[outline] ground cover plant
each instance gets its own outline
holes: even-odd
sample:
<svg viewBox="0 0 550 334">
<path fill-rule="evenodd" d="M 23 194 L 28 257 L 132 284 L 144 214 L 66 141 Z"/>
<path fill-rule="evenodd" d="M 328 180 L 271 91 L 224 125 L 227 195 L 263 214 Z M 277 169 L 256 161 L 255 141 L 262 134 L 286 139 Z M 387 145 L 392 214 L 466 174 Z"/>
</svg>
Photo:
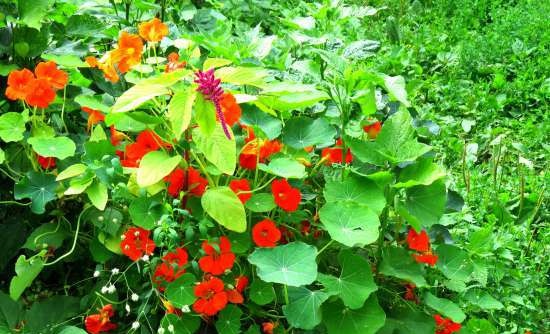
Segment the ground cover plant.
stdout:
<svg viewBox="0 0 550 334">
<path fill-rule="evenodd" d="M 0 72 L 4 99 L 0 103 L 0 229 L 6 237 L 0 252 L 0 333 L 375 333 L 543 333 L 548 331 L 548 214 L 547 209 L 548 43 L 547 3 L 527 1 L 377 1 L 367 4 L 357 1 L 107 1 L 19 0 L 0 3 Z"/>
</svg>

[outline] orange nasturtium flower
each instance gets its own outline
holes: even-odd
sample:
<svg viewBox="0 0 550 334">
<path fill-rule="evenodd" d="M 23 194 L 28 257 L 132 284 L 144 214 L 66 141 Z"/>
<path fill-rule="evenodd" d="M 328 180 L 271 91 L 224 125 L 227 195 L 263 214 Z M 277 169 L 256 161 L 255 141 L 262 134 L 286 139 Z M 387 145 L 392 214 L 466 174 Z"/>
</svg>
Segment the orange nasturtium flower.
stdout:
<svg viewBox="0 0 550 334">
<path fill-rule="evenodd" d="M 153 18 L 152 20 L 145 22 L 140 23 L 138 27 L 139 33 L 140 36 L 147 41 L 152 42 L 156 42 L 161 41 L 163 37 L 167 36 L 169 32 L 168 27 L 157 18 Z"/>
<path fill-rule="evenodd" d="M 26 88 L 29 83 L 35 79 L 34 74 L 29 70 L 25 68 L 21 70 L 15 70 L 10 73 L 8 77 L 7 84 L 7 88 L 5 94 L 8 99 L 13 100 L 24 100 L 27 94 L 27 90 Z"/>
<path fill-rule="evenodd" d="M 99 313 L 90 315 L 85 318 L 85 326 L 88 333 L 94 334 L 98 334 L 102 332 L 107 332 L 117 328 L 117 325 L 111 322 L 109 319 L 115 315 L 113 308 L 111 304 L 107 304 L 99 310 Z"/>
</svg>

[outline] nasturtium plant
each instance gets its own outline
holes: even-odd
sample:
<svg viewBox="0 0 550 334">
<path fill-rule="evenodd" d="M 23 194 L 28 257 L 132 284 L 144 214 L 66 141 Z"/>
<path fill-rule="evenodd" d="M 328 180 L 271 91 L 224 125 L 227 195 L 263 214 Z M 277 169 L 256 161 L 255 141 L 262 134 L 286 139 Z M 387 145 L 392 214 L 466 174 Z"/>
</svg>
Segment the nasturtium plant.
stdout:
<svg viewBox="0 0 550 334">
<path fill-rule="evenodd" d="M 354 1 L 115 1 L 9 0 L 0 6 L 0 67 L 4 99 L 0 103 L 0 230 L 9 238 L 1 249 L 0 333 L 96 334 L 101 333 L 172 333 L 269 334 L 288 333 L 367 334 L 536 333 L 534 327 L 518 326 L 505 330 L 507 315 L 536 307 L 529 296 L 501 294 L 527 273 L 510 269 L 512 263 L 528 259 L 544 227 L 539 218 L 546 207 L 544 185 L 537 193 L 524 177 L 543 158 L 528 160 L 529 147 L 506 141 L 507 123 L 500 123 L 474 138 L 491 141 L 474 143 L 471 136 L 482 125 L 473 120 L 478 106 L 487 104 L 498 113 L 518 113 L 543 104 L 548 84 L 533 73 L 537 94 L 523 110 L 509 103 L 516 90 L 496 96 L 492 93 L 519 75 L 502 72 L 502 67 L 535 51 L 518 38 L 505 62 L 479 68 L 470 76 L 491 88 L 484 97 L 464 95 L 456 64 L 469 57 L 466 41 L 447 51 L 447 44 L 468 39 L 450 27 L 448 33 L 430 36 L 424 22 L 410 26 L 411 15 L 446 17 L 463 7 L 477 13 L 487 13 L 476 0 L 469 6 L 424 5 L 422 1 L 369 5 Z M 518 192 L 502 192 L 503 161 L 521 164 Z M 520 236 L 493 233 L 499 227 L 527 226 L 526 242 L 517 247 Z M 468 181 L 485 177 L 495 184 L 491 193 L 477 194 L 481 187 Z M 461 136 L 448 134 L 461 113 L 470 117 L 460 121 Z M 457 95 L 467 103 L 456 107 L 446 100 Z M 423 48 L 407 42 L 418 34 Z M 440 116 L 441 110 L 453 110 L 457 115 Z M 538 264 L 537 273 L 548 268 Z"/>
</svg>

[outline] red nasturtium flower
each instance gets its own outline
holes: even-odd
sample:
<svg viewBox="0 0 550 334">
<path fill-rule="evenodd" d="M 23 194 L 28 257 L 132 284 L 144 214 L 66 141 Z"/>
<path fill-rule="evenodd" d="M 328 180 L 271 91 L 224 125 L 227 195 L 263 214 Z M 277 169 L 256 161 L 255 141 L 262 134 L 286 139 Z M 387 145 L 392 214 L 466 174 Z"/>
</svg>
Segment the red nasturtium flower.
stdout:
<svg viewBox="0 0 550 334">
<path fill-rule="evenodd" d="M 226 92 L 221 96 L 220 103 L 225 120 L 228 125 L 231 126 L 238 122 L 241 116 L 241 109 L 234 96 L 230 92 Z"/>
<path fill-rule="evenodd" d="M 102 332 L 107 332 L 117 328 L 117 325 L 110 321 L 110 317 L 114 317 L 114 312 L 113 308 L 111 304 L 107 304 L 100 309 L 98 314 L 88 315 L 85 319 L 85 326 L 88 333 L 93 334 L 98 334 Z"/>
<path fill-rule="evenodd" d="M 167 36 L 169 32 L 168 27 L 157 18 L 153 18 L 151 21 L 143 22 L 138 25 L 139 35 L 147 41 L 152 42 L 156 42 L 161 41 L 163 37 Z"/>
<path fill-rule="evenodd" d="M 241 275 L 235 279 L 235 288 L 237 291 L 242 293 L 245 290 L 249 283 L 249 280 L 247 276 Z"/>
<path fill-rule="evenodd" d="M 427 252 L 430 248 L 430 244 L 429 237 L 425 230 L 422 230 L 419 234 L 411 227 L 408 232 L 407 238 L 406 240 L 408 245 L 410 249 L 415 250 L 419 252 Z"/>
<path fill-rule="evenodd" d="M 323 149 L 321 155 L 323 160 L 325 160 L 325 164 L 329 165 L 338 163 L 341 164 L 344 162 L 343 157 L 342 139 L 338 139 L 335 147 L 327 148 Z M 353 157 L 349 148 L 346 150 L 345 163 L 348 164 L 353 161 Z"/>
<path fill-rule="evenodd" d="M 160 298 L 163 305 L 166 310 L 165 314 L 174 314 L 178 316 L 180 316 L 184 313 L 179 309 L 175 308 L 173 304 L 169 301 L 165 299 L 161 298 Z"/>
<path fill-rule="evenodd" d="M 256 138 L 252 127 L 244 126 L 244 129 L 249 133 L 245 141 L 246 143 L 239 157 L 239 163 L 241 167 L 250 170 L 255 170 L 257 166 L 257 162 L 264 163 L 272 155 L 281 151 L 282 145 L 278 140 L 263 140 Z"/>
<path fill-rule="evenodd" d="M 405 286 L 406 292 L 405 290 L 404 299 L 406 300 L 413 301 L 417 301 L 417 298 L 415 293 L 414 290 L 416 288 L 415 284 L 411 283 L 406 283 Z"/>
<path fill-rule="evenodd" d="M 37 154 L 37 161 L 41 166 L 44 169 L 52 169 L 56 167 L 56 159 L 53 157 L 45 157 Z"/>
<path fill-rule="evenodd" d="M 37 78 L 39 79 L 43 79 L 54 89 L 60 90 L 64 88 L 68 81 L 68 74 L 65 72 L 57 68 L 57 64 L 53 61 L 49 61 L 45 62 L 42 62 L 37 65 L 34 71 Z"/>
<path fill-rule="evenodd" d="M 192 307 L 195 312 L 209 316 L 214 316 L 221 310 L 225 308 L 228 302 L 228 297 L 226 292 L 224 289 L 224 285 L 223 281 L 215 277 L 213 277 L 208 280 L 202 282 L 195 286 L 194 291 L 195 296 L 199 298 L 194 303 Z"/>
<path fill-rule="evenodd" d="M 190 166 L 185 170 L 181 168 L 177 168 L 168 175 L 165 179 L 168 184 L 167 190 L 170 195 L 175 198 L 179 197 L 180 192 L 186 190 L 191 196 L 201 197 L 206 190 L 206 186 L 208 185 L 208 181 L 200 175 L 199 171 Z"/>
<path fill-rule="evenodd" d="M 274 329 L 276 326 L 277 325 L 272 322 L 266 322 L 262 323 L 262 332 L 265 334 L 273 334 Z"/>
<path fill-rule="evenodd" d="M 276 246 L 278 241 L 281 239 L 281 231 L 277 227 L 273 221 L 269 219 L 264 219 L 256 224 L 252 229 L 252 237 L 255 244 L 259 247 L 264 247 L 271 248 Z"/>
<path fill-rule="evenodd" d="M 179 69 L 185 68 L 187 64 L 185 61 L 179 61 L 179 54 L 175 52 L 171 52 L 167 57 L 168 62 L 167 63 L 165 67 L 165 72 L 168 73 L 175 71 Z"/>
<path fill-rule="evenodd" d="M 204 256 L 198 261 L 200 269 L 204 272 L 214 275 L 221 275 L 227 270 L 231 269 L 235 260 L 235 254 L 231 252 L 231 245 L 229 239 L 224 236 L 220 236 L 218 244 L 219 253 L 212 245 L 213 244 L 205 240 L 201 246 L 206 255 Z"/>
<path fill-rule="evenodd" d="M 417 262 L 422 263 L 429 264 L 427 265 L 433 266 L 437 263 L 438 257 L 437 255 L 432 253 L 432 251 L 429 251 L 424 253 L 418 254 L 413 254 L 414 257 Z"/>
<path fill-rule="evenodd" d="M 101 111 L 92 109 L 87 107 L 82 107 L 82 111 L 88 114 L 87 128 L 88 132 L 90 130 L 92 126 L 102 121 L 104 121 L 105 117 L 105 116 Z"/>
<path fill-rule="evenodd" d="M 110 127 L 110 140 L 113 146 L 118 146 L 123 139 L 127 138 L 127 137 L 123 132 L 117 131 L 114 125 L 113 125 L 111 126 Z"/>
<path fill-rule="evenodd" d="M 6 97 L 11 100 L 25 100 L 27 93 L 27 87 L 29 83 L 35 79 L 34 74 L 29 70 L 25 68 L 21 70 L 15 70 L 10 73 L 7 80 L 7 88 L 5 92 Z"/>
<path fill-rule="evenodd" d="M 142 256 L 147 255 L 151 255 L 156 247 L 154 241 L 149 238 L 150 231 L 144 229 L 139 227 L 131 227 L 123 234 L 121 243 L 120 245 L 122 252 L 132 260 L 135 261 L 139 260 Z"/>
<path fill-rule="evenodd" d="M 281 233 L 280 245 L 281 244 L 286 244 L 290 242 L 294 237 L 294 233 L 289 229 L 284 226 L 280 226 L 279 229 Z"/>
<path fill-rule="evenodd" d="M 364 126 L 363 129 L 367 134 L 370 139 L 375 139 L 378 135 L 381 130 L 382 126 L 382 123 L 378 121 L 374 122 L 374 123 L 367 125 Z"/>
<path fill-rule="evenodd" d="M 182 276 L 185 272 L 184 266 L 188 263 L 188 256 L 187 251 L 183 248 L 178 247 L 172 252 L 165 254 L 162 258 L 162 263 L 157 266 L 153 275 L 153 281 L 157 286 L 160 291 L 164 291 L 165 287 L 163 284 L 171 282 Z"/>
<path fill-rule="evenodd" d="M 462 324 L 453 322 L 452 320 L 448 318 L 444 318 L 437 314 L 434 317 L 436 324 L 436 330 L 435 334 L 451 334 L 455 332 L 457 332 L 461 329 L 461 325 Z"/>
<path fill-rule="evenodd" d="M 244 179 L 239 179 L 241 180 L 236 179 L 238 180 L 234 180 L 230 181 L 229 186 L 231 190 L 235 193 L 243 204 L 244 204 L 252 197 L 252 193 L 250 193 L 251 188 L 249 183 L 248 180 Z M 241 192 L 246 192 L 244 193 L 239 193 Z"/>
<path fill-rule="evenodd" d="M 271 186 L 274 199 L 275 203 L 285 211 L 290 212 L 297 210 L 298 207 L 301 200 L 301 193 L 298 189 L 291 186 L 286 179 L 282 179 L 278 180 L 274 180 Z"/>
<path fill-rule="evenodd" d="M 26 85 L 27 94 L 26 92 L 25 100 L 30 106 L 42 108 L 47 108 L 51 102 L 55 100 L 56 95 L 54 90 L 46 79 L 34 79 Z"/>
<path fill-rule="evenodd" d="M 140 162 L 144 155 L 150 152 L 155 151 L 162 147 L 167 148 L 172 148 L 171 144 L 163 141 L 158 135 L 151 130 L 143 130 L 137 137 L 135 142 L 131 144 L 126 145 L 125 150 L 123 156 L 121 160 L 121 165 L 125 167 L 138 167 Z"/>
</svg>

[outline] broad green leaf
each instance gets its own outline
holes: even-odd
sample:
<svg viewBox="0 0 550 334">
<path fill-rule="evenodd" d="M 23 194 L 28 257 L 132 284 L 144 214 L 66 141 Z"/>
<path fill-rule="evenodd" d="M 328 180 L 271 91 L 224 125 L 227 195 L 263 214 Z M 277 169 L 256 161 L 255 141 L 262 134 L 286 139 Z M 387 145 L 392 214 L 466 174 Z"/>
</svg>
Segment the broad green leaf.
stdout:
<svg viewBox="0 0 550 334">
<path fill-rule="evenodd" d="M 60 55 L 50 54 L 42 54 L 41 57 L 46 60 L 54 61 L 55 63 L 61 67 L 68 68 L 70 68 L 87 67 L 88 65 L 84 62 L 78 56 L 69 54 Z"/>
<path fill-rule="evenodd" d="M 118 233 L 124 218 L 124 216 L 121 211 L 119 211 L 111 207 L 107 207 L 104 211 L 97 209 L 90 210 L 85 219 L 90 221 L 101 231 L 106 233 L 111 236 L 118 236 Z"/>
<path fill-rule="evenodd" d="M 472 304 L 477 306 L 483 310 L 499 310 L 504 308 L 504 305 L 499 301 L 493 297 L 487 292 L 480 289 L 471 289 L 466 293 L 464 297 Z"/>
<path fill-rule="evenodd" d="M 467 323 L 465 327 L 463 326 L 459 334 L 498 334 L 499 332 L 491 323 L 491 322 L 485 319 L 470 318 Z M 527 332 L 525 330 L 524 334 Z"/>
<path fill-rule="evenodd" d="M 82 174 L 86 171 L 87 167 L 86 165 L 79 163 L 78 163 L 68 167 L 60 173 L 58 175 L 56 178 L 56 181 L 59 181 L 78 176 Z"/>
<path fill-rule="evenodd" d="M 22 315 L 22 309 L 21 305 L 13 300 L 6 294 L 0 291 L 0 333 L 6 334 L 13 333 L 15 329 L 19 322 L 20 318 Z"/>
<path fill-rule="evenodd" d="M 169 102 L 167 117 L 171 124 L 171 126 L 177 140 L 179 140 L 184 132 L 188 127 L 190 123 L 192 115 L 192 109 L 197 93 L 193 86 L 188 86 L 186 90 L 177 91 Z"/>
<path fill-rule="evenodd" d="M 312 106 L 317 103 L 324 100 L 329 99 L 329 95 L 324 92 L 316 89 L 314 85 L 309 85 L 290 82 L 275 82 L 264 85 L 258 100 L 273 109 L 281 111 L 290 111 L 296 109 L 300 109 Z"/>
<path fill-rule="evenodd" d="M 88 333 L 84 330 L 80 328 L 73 326 L 69 326 L 67 327 L 66 327 L 58 333 L 61 334 L 86 334 Z"/>
<path fill-rule="evenodd" d="M 82 107 L 87 107 L 96 110 L 98 110 L 104 113 L 109 113 L 110 109 L 110 107 L 104 104 L 101 100 L 100 96 L 86 95 L 79 95 L 75 97 L 74 101 L 80 105 Z"/>
<path fill-rule="evenodd" d="M 203 153 L 207 160 L 223 173 L 230 175 L 233 175 L 235 169 L 237 156 L 235 139 L 230 128 L 228 128 L 229 132 L 231 135 L 231 139 L 227 138 L 221 126 L 216 126 L 211 135 L 206 136 L 198 129 L 194 129 L 192 133 L 193 140 L 200 152 Z"/>
<path fill-rule="evenodd" d="M 467 252 L 453 245 L 439 245 L 435 252 L 438 256 L 438 261 L 435 266 L 450 280 L 456 280 L 464 282 L 467 282 L 471 279 L 471 275 L 474 269 L 471 260 L 470 260 Z"/>
<path fill-rule="evenodd" d="M 229 304 L 219 313 L 218 318 L 215 325 L 216 329 L 219 334 L 241 334 L 241 317 L 243 313 L 238 306 Z"/>
<path fill-rule="evenodd" d="M 102 126 L 95 126 L 93 129 L 89 139 L 90 142 L 98 142 L 105 141 L 108 139 L 106 134 Z"/>
<path fill-rule="evenodd" d="M 27 312 L 25 316 L 25 333 L 33 333 L 48 334 L 57 333 L 57 329 L 52 325 L 64 323 L 67 320 L 76 316 L 80 311 L 80 298 L 62 295 L 57 295 L 41 301 L 33 303 L 32 307 Z"/>
<path fill-rule="evenodd" d="M 493 249 L 494 242 L 493 229 L 492 225 L 488 225 L 476 231 L 471 232 L 469 238 L 469 242 L 466 246 L 469 252 L 482 256 L 490 256 Z"/>
<path fill-rule="evenodd" d="M 402 76 L 391 76 L 385 75 L 382 77 L 384 84 L 385 88 L 391 98 L 400 102 L 406 107 L 410 107 L 410 103 L 407 98 L 407 94 L 405 80 Z"/>
<path fill-rule="evenodd" d="M 426 292 L 423 297 L 424 303 L 435 310 L 440 314 L 451 319 L 453 321 L 459 323 L 463 322 L 466 316 L 460 308 L 456 304 L 449 300 L 444 298 L 439 298 L 435 296 L 429 292 Z"/>
<path fill-rule="evenodd" d="M 178 165 L 182 159 L 180 155 L 178 155 L 171 157 L 164 151 L 154 151 L 148 153 L 141 159 L 139 167 L 137 171 L 137 184 L 141 187 L 147 187 L 157 183 L 172 172 Z"/>
<path fill-rule="evenodd" d="M 306 177 L 305 166 L 297 161 L 296 160 L 284 157 L 276 158 L 271 160 L 268 165 L 263 164 L 259 164 L 259 169 L 270 174 L 278 176 L 286 179 L 295 178 L 301 179 Z"/>
<path fill-rule="evenodd" d="M 404 334 L 435 333 L 435 323 L 432 316 L 420 311 L 416 311 L 405 304 L 394 305 L 387 315 L 385 326 L 376 334 Z"/>
<path fill-rule="evenodd" d="M 371 84 L 363 88 L 363 89 L 358 95 L 354 97 L 354 101 L 356 101 L 359 105 L 363 114 L 368 116 L 373 114 L 377 112 L 376 99 L 376 91 L 375 86 Z"/>
<path fill-rule="evenodd" d="M 215 76 L 220 79 L 221 79 L 223 83 L 228 83 L 238 85 L 249 85 L 253 86 L 260 87 L 264 84 L 264 78 L 268 76 L 269 72 L 265 69 L 257 67 L 223 67 L 215 70 Z"/>
<path fill-rule="evenodd" d="M 327 121 L 322 118 L 315 119 L 304 117 L 297 117 L 289 120 L 285 125 L 283 132 L 282 140 L 284 144 L 296 149 L 302 149 L 309 146 L 325 143 L 336 136 L 336 130 Z"/>
<path fill-rule="evenodd" d="M 111 113 L 106 115 L 105 120 L 105 124 L 108 126 L 112 126 L 114 125 L 116 129 L 120 131 L 139 132 L 143 131 L 147 128 L 147 124 L 146 124 L 131 117 L 129 113 Z"/>
<path fill-rule="evenodd" d="M 66 137 L 55 137 L 51 138 L 41 137 L 30 137 L 27 141 L 32 147 L 35 152 L 42 156 L 47 157 L 54 157 L 62 160 L 66 158 L 70 157 L 74 155 L 76 149 L 76 145 L 70 138 Z"/>
<path fill-rule="evenodd" d="M 373 243 L 378 239 L 380 222 L 376 213 L 368 207 L 351 202 L 329 202 L 322 207 L 319 213 L 321 222 L 332 238 L 333 239 L 349 247 L 361 247 Z"/>
<path fill-rule="evenodd" d="M 40 29 L 41 27 L 41 22 L 54 2 L 53 0 L 17 0 L 17 6 L 20 20 L 26 25 L 33 28 Z"/>
<path fill-rule="evenodd" d="M 400 247 L 391 247 L 383 251 L 383 259 L 381 265 L 380 263 L 379 271 L 384 275 L 395 277 L 413 283 L 418 287 L 423 287 L 427 285 L 422 272 L 422 268 L 404 248 Z"/>
<path fill-rule="evenodd" d="M 251 198 L 246 202 L 245 207 L 253 212 L 268 212 L 275 208 L 276 206 L 274 199 L 272 194 L 264 193 L 256 193 L 258 194 L 253 194 Z"/>
<path fill-rule="evenodd" d="M 17 64 L 0 64 L 0 76 L 8 76 L 10 72 L 11 72 L 20 68 L 19 67 Z"/>
<path fill-rule="evenodd" d="M 31 211 L 37 214 L 41 214 L 45 212 L 45 205 L 56 198 L 55 191 L 57 187 L 57 184 L 53 175 L 42 174 L 37 172 L 31 171 L 26 174 L 24 178 L 15 184 L 14 189 L 14 199 L 19 200 L 25 198 L 29 198 L 32 202 L 31 207 Z"/>
<path fill-rule="evenodd" d="M 223 226 L 232 231 L 239 232 L 244 232 L 247 226 L 244 206 L 235 193 L 229 187 L 220 187 L 216 188 L 209 188 L 203 195 L 201 201 L 202 206 L 208 215 L 209 215 L 216 221 Z"/>
<path fill-rule="evenodd" d="M 22 140 L 24 137 L 23 135 L 26 130 L 25 125 L 26 122 L 24 117 L 21 113 L 9 112 L 4 114 L 0 115 L 0 138 L 5 142 L 13 142 Z"/>
<path fill-rule="evenodd" d="M 65 239 L 71 235 L 66 230 L 61 224 L 47 223 L 39 226 L 28 236 L 26 241 L 22 248 L 26 248 L 35 251 L 43 248 L 43 245 L 46 245 L 55 249 L 59 248 L 62 244 Z"/>
<path fill-rule="evenodd" d="M 432 162 L 428 159 L 423 159 L 413 164 L 408 166 L 403 169 L 400 173 L 397 183 L 393 186 L 397 188 L 401 188 L 403 187 L 407 188 L 419 185 L 429 185 L 438 180 L 442 178 L 446 175 L 445 171 L 439 165 Z"/>
<path fill-rule="evenodd" d="M 417 231 L 422 229 L 422 227 L 429 227 L 438 223 L 445 210 L 446 198 L 446 188 L 444 182 L 440 180 L 428 186 L 416 186 L 406 189 L 406 200 L 398 202 L 397 209 L 399 214 L 405 218 L 410 225 L 414 227 Z"/>
<path fill-rule="evenodd" d="M 203 70 L 208 70 L 213 68 L 217 68 L 221 67 L 226 66 L 232 63 L 232 61 L 227 59 L 221 58 L 208 58 L 204 61 L 203 66 Z"/>
<path fill-rule="evenodd" d="M 75 195 L 80 194 L 86 191 L 87 188 L 91 185 L 95 178 L 93 174 L 89 173 L 88 173 L 76 178 L 75 178 L 70 181 L 70 185 L 68 189 L 65 190 L 64 195 Z"/>
<path fill-rule="evenodd" d="M 289 304 L 282 306 L 283 312 L 291 326 L 302 329 L 312 329 L 320 323 L 322 319 L 320 307 L 328 298 L 330 295 L 319 290 L 312 291 L 304 287 L 288 287 Z"/>
<path fill-rule="evenodd" d="M 161 321 L 160 328 L 162 328 L 164 333 L 185 334 L 195 334 L 199 327 L 201 323 L 200 317 L 186 314 L 184 316 L 180 317 L 174 314 L 166 314 Z M 172 331 L 168 330 L 172 327 Z"/>
<path fill-rule="evenodd" d="M 281 133 L 282 129 L 282 125 L 280 120 L 266 113 L 255 106 L 246 104 L 241 106 L 242 110 L 242 115 L 240 120 L 244 125 L 254 126 L 258 128 L 266 135 L 268 139 L 272 140 L 278 137 Z"/>
<path fill-rule="evenodd" d="M 108 197 L 108 191 L 107 186 L 97 179 L 96 179 L 91 186 L 86 189 L 86 193 L 89 199 L 94 206 L 99 210 L 104 210 L 107 203 Z"/>
<path fill-rule="evenodd" d="M 196 280 L 193 274 L 189 273 L 185 273 L 180 277 L 167 285 L 165 292 L 166 297 L 176 308 L 180 308 L 187 305 L 188 306 L 193 304 L 197 298 L 194 294 L 194 288 Z"/>
<path fill-rule="evenodd" d="M 229 232 L 227 235 L 231 243 L 231 251 L 237 254 L 241 254 L 248 253 L 248 251 L 251 247 L 252 243 L 250 234 L 246 233 Z"/>
<path fill-rule="evenodd" d="M 106 25 L 99 18 L 94 15 L 83 14 L 85 15 L 74 15 L 69 18 L 67 22 L 65 30 L 68 35 L 73 36 L 84 36 L 84 37 L 97 35 L 104 31 Z"/>
<path fill-rule="evenodd" d="M 353 253 L 351 250 L 347 249 L 340 252 L 338 259 L 341 266 L 341 274 L 337 277 L 319 273 L 318 281 L 322 283 L 328 292 L 336 294 L 341 298 L 346 306 L 352 309 L 356 309 L 362 307 L 365 302 L 372 292 L 377 291 L 377 286 L 374 282 L 370 264 L 362 257 Z"/>
<path fill-rule="evenodd" d="M 292 242 L 285 245 L 279 246 L 272 248 L 258 248 L 248 257 L 248 261 L 257 267 L 257 274 L 263 281 L 284 284 L 290 286 L 300 286 L 310 284 L 317 278 L 317 265 L 316 260 L 317 251 L 315 247 L 301 242 Z"/>
<path fill-rule="evenodd" d="M 323 322 L 327 328 L 328 334 L 375 334 L 384 325 L 385 319 L 385 314 L 383 310 L 379 305 L 375 295 L 372 295 L 365 303 L 362 308 L 354 310 L 347 308 L 339 300 L 335 302 L 326 303 L 322 306 Z"/>
<path fill-rule="evenodd" d="M 159 221 L 162 215 L 163 211 L 162 205 L 150 198 L 141 197 L 132 201 L 129 207 L 129 213 L 133 224 L 143 228 L 149 230 L 153 229 L 157 221 Z"/>
<path fill-rule="evenodd" d="M 255 303 L 259 305 L 265 305 L 271 303 L 276 297 L 274 289 L 272 283 L 267 283 L 257 278 L 250 286 L 249 295 L 251 300 Z"/>
<path fill-rule="evenodd" d="M 42 270 L 44 265 L 43 259 L 39 257 L 35 257 L 28 259 L 26 259 L 25 255 L 20 255 L 15 265 L 15 270 L 16 276 L 13 277 L 10 283 L 9 291 L 10 293 L 10 297 L 14 300 L 18 300 L 19 298 L 26 288 L 30 286 L 34 280 Z"/>
<path fill-rule="evenodd" d="M 339 180 L 327 180 L 324 191 L 325 198 L 327 202 L 341 202 L 345 201 L 357 203 L 368 207 L 378 214 L 380 214 L 385 206 L 386 202 L 383 189 L 378 186 L 375 182 L 368 179 L 355 176 L 349 176 L 343 181 Z"/>
<path fill-rule="evenodd" d="M 215 106 L 212 101 L 205 99 L 202 94 L 197 94 L 194 106 L 195 112 L 195 121 L 198 123 L 200 131 L 206 136 L 210 136 L 213 132 L 216 127 L 221 127 L 221 124 L 217 124 L 216 117 L 216 113 Z"/>
</svg>

